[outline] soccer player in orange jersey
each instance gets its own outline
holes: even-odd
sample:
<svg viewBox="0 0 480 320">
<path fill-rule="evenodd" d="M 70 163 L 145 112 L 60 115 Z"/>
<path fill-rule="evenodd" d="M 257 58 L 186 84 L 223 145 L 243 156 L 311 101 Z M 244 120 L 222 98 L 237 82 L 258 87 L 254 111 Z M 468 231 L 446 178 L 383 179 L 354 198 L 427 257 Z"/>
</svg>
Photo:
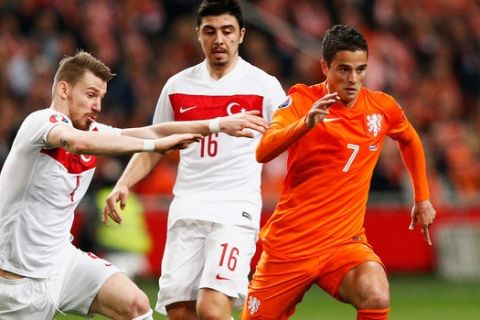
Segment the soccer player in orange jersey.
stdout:
<svg viewBox="0 0 480 320">
<path fill-rule="evenodd" d="M 288 149 L 287 172 L 279 202 L 272 216 L 261 231 L 260 236 L 264 249 L 249 288 L 249 293 L 241 319 L 289 319 L 305 293 L 314 283 L 340 301 L 351 304 L 357 308 L 357 320 L 387 319 L 389 308 L 389 286 L 384 266 L 367 241 L 363 224 L 372 173 L 379 157 L 384 140 L 388 136 L 397 141 L 403 160 L 412 180 L 415 200 L 411 214 L 410 230 L 418 224 L 425 239 L 430 244 L 429 228 L 436 214 L 429 199 L 424 153 L 420 139 L 397 102 L 387 94 L 363 88 L 367 67 L 368 47 L 364 37 L 355 27 L 338 25 L 327 31 L 323 41 L 323 58 L 321 64 L 327 81 L 310 86 L 298 84 L 290 89 L 287 101 L 279 107 L 270 126 L 257 147 L 257 161 L 266 163 Z"/>
</svg>

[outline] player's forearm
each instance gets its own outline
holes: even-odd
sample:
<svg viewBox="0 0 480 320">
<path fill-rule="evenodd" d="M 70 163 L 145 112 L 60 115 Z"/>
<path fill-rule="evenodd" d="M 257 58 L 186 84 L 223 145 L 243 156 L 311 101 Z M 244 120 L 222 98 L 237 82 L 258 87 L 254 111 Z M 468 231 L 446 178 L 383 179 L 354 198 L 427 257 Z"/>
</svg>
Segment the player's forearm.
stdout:
<svg viewBox="0 0 480 320">
<path fill-rule="evenodd" d="M 145 145 L 145 140 L 121 135 L 116 135 L 98 132 L 83 132 L 79 134 L 74 134 L 70 137 L 66 137 L 62 143 L 64 147 L 66 147 L 69 152 L 79 154 L 102 155 L 121 155 L 144 151 Z"/>
<path fill-rule="evenodd" d="M 209 124 L 209 120 L 199 120 L 197 121 L 184 121 L 166 122 L 144 127 L 138 128 L 131 128 L 122 130 L 122 135 L 146 139 L 155 139 L 163 137 L 174 134 L 185 133 L 196 133 L 201 134 L 205 136 L 210 134 Z"/>
<path fill-rule="evenodd" d="M 309 130 L 305 123 L 305 117 L 302 118 L 286 127 L 284 127 L 274 122 L 271 125 L 265 133 L 259 143 L 256 150 L 256 158 L 258 162 L 263 163 L 269 162 L 286 150 Z"/>
<path fill-rule="evenodd" d="M 161 158 L 161 154 L 155 153 L 137 153 L 133 155 L 118 181 L 116 185 L 123 185 L 130 189 L 137 183 L 149 174 L 156 165 Z"/>
<path fill-rule="evenodd" d="M 412 129 L 411 139 L 398 142 L 404 164 L 409 172 L 413 184 L 414 196 L 415 201 L 422 201 L 430 198 L 426 170 L 426 164 L 423 147 L 420 139 L 417 133 Z"/>
<path fill-rule="evenodd" d="M 180 133 L 197 133 L 206 136 L 211 134 L 209 127 L 209 120 L 198 120 L 196 121 L 183 121 L 167 122 L 153 126 L 152 130 L 153 129 L 157 135 L 162 136 Z"/>
</svg>

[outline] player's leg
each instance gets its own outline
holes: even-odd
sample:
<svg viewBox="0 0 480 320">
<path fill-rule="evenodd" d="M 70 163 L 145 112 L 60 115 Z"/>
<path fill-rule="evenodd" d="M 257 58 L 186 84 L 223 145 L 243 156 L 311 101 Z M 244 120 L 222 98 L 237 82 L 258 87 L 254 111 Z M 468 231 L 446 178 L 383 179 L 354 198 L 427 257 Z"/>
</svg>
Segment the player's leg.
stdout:
<svg viewBox="0 0 480 320">
<path fill-rule="evenodd" d="M 90 313 L 99 314 L 115 319 L 123 319 L 128 320 L 132 319 L 139 320 L 147 320 L 152 319 L 152 311 L 150 307 L 148 297 L 129 279 L 122 273 L 115 273 L 106 280 L 94 300 L 90 309 Z"/>
<path fill-rule="evenodd" d="M 177 302 L 170 304 L 166 306 L 166 311 L 168 315 L 168 319 L 173 320 L 177 319 L 188 320 L 197 320 L 196 307 L 196 301 L 180 301 L 182 302 Z"/>
<path fill-rule="evenodd" d="M 200 283 L 200 287 L 197 303 L 197 313 L 200 319 L 229 319 L 234 307 L 240 308 L 243 304 L 247 293 L 248 283 L 248 276 L 250 272 L 250 261 L 256 250 L 257 229 L 243 226 L 227 225 L 216 223 L 215 222 L 205 241 L 205 252 L 206 260 Z"/>
<path fill-rule="evenodd" d="M 107 261 L 96 256 L 90 253 L 86 253 L 71 246 L 68 268 L 61 272 L 63 280 L 61 287 L 53 288 L 51 291 L 54 296 L 58 294 L 59 308 L 62 312 L 73 312 L 78 314 L 87 315 L 98 313 L 111 318 L 120 319 L 151 319 L 151 311 L 148 298 L 141 290 L 116 267 Z"/>
<path fill-rule="evenodd" d="M 387 315 L 389 310 L 389 286 L 386 274 L 382 265 L 375 261 L 366 261 L 349 271 L 345 276 L 339 288 L 339 293 L 342 300 L 351 304 L 357 308 L 358 312 L 357 320 L 382 320 L 387 319 Z"/>
<path fill-rule="evenodd" d="M 227 319 L 231 316 L 235 300 L 236 298 L 230 297 L 219 291 L 213 289 L 207 288 L 201 288 L 199 292 L 197 303 L 197 313 L 200 319 Z"/>
<path fill-rule="evenodd" d="M 263 251 L 255 272 L 249 286 L 248 296 L 241 315 L 242 320 L 258 319 L 265 320 L 283 320 L 288 319 L 294 314 L 296 306 L 302 299 L 304 294 L 311 286 L 317 276 L 319 267 L 317 258 L 305 259 L 299 261 L 281 260 L 273 258 Z"/>
<path fill-rule="evenodd" d="M 389 306 L 389 287 L 387 278 L 383 266 L 375 261 L 365 261 L 347 273 L 342 282 L 339 289 L 339 293 L 342 300 L 351 304 L 358 309 L 382 309 Z"/>
<path fill-rule="evenodd" d="M 389 286 L 384 267 L 379 258 L 366 242 L 360 241 L 348 244 L 338 248 L 325 265 L 323 274 L 319 278 L 318 284 L 326 291 L 339 300 L 351 304 L 358 310 L 357 319 L 366 320 L 383 320 L 387 319 L 389 308 Z"/>
<path fill-rule="evenodd" d="M 169 226 L 164 253 L 162 261 L 162 272 L 159 282 L 159 292 L 155 310 L 161 314 L 168 315 L 168 319 L 172 320 L 183 319 L 197 319 L 196 312 L 196 303 L 201 274 L 203 270 L 205 258 L 204 245 L 205 239 L 212 226 L 211 222 L 183 219 L 185 220 L 177 220 L 173 225 Z"/>
</svg>

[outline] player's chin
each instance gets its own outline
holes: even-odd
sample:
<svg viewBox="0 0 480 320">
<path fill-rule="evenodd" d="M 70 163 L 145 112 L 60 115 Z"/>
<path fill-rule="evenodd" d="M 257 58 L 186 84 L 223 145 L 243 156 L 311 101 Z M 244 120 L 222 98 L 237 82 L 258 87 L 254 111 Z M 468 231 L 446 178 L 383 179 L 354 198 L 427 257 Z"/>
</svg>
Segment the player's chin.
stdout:
<svg viewBox="0 0 480 320">
<path fill-rule="evenodd" d="M 86 121 L 82 123 L 81 127 L 78 129 L 85 130 L 89 130 L 90 128 L 93 123 L 94 122 L 90 120 L 86 120 Z"/>
<path fill-rule="evenodd" d="M 212 64 L 216 67 L 223 67 L 228 64 L 228 59 L 225 57 L 219 57 L 213 56 L 211 60 Z"/>
<path fill-rule="evenodd" d="M 359 92 L 358 90 L 346 89 L 348 90 L 344 90 L 342 97 L 341 95 L 341 100 L 349 102 L 355 100 L 357 97 Z"/>
<path fill-rule="evenodd" d="M 72 120 L 72 123 L 73 127 L 77 129 L 86 131 L 90 129 L 90 127 L 91 123 L 86 120 L 84 121 L 76 121 Z"/>
</svg>

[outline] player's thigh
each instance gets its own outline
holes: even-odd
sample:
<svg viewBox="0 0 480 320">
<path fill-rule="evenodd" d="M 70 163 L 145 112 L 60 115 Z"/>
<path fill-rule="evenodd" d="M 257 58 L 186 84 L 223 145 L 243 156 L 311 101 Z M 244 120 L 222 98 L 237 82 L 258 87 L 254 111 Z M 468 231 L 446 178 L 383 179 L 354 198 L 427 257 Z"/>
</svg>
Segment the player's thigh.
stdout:
<svg viewBox="0 0 480 320">
<path fill-rule="evenodd" d="M 317 284 L 328 293 L 336 299 L 346 302 L 351 302 L 352 294 L 359 290 L 358 281 L 364 279 L 361 277 L 371 273 L 353 272 L 357 267 L 367 262 L 371 262 L 375 266 L 373 275 L 376 281 L 386 279 L 384 267 L 380 259 L 375 253 L 369 244 L 363 241 L 361 242 L 355 242 L 343 245 L 332 250 L 332 253 L 326 261 L 317 280 Z"/>
<path fill-rule="evenodd" d="M 339 290 L 339 295 L 343 302 L 344 301 L 352 304 L 358 308 L 384 308 L 389 306 L 389 286 L 386 274 L 383 266 L 376 261 L 370 261 L 370 260 L 361 263 L 350 271 L 348 271 L 341 283 Z"/>
<path fill-rule="evenodd" d="M 119 272 L 110 276 L 103 284 L 95 298 L 90 310 L 91 313 L 96 313 L 115 318 L 119 316 L 134 316 L 140 314 L 144 314 L 150 310 L 148 298 L 125 274 Z"/>
<path fill-rule="evenodd" d="M 196 301 L 201 277 L 205 262 L 205 240 L 212 227 L 213 223 L 204 221 L 192 220 L 178 220 L 167 230 L 167 239 L 164 253 L 162 261 L 162 272 L 159 282 L 159 290 L 157 304 L 155 309 L 162 314 L 166 314 L 166 306 L 179 302 L 186 301 Z"/>
<path fill-rule="evenodd" d="M 250 272 L 250 261 L 256 250 L 257 229 L 233 225 L 227 225 L 215 223 L 213 228 L 206 239 L 205 248 L 206 261 L 200 283 L 200 288 L 207 288 L 212 289 L 234 299 L 238 307 L 242 305 L 246 295 L 248 286 L 248 276 Z M 218 298 L 222 301 L 229 301 Z M 213 292 L 210 296 L 215 296 Z"/>
<path fill-rule="evenodd" d="M 316 278 L 319 266 L 317 258 L 308 259 L 304 259 L 296 261 L 275 259 L 270 256 L 264 251 L 257 265 L 257 267 L 249 286 L 247 300 L 243 309 L 241 318 L 242 320 L 253 319 L 276 320 L 288 319 L 294 313 L 296 305 L 301 301 L 305 292 L 309 289 Z"/>
<path fill-rule="evenodd" d="M 6 320 L 29 319 L 50 320 L 54 317 L 56 310 L 49 293 L 44 280 L 27 278 L 10 280 L 0 277 L 0 319 Z"/>
<path fill-rule="evenodd" d="M 59 309 L 65 312 L 70 312 L 85 315 L 89 314 L 94 300 L 106 281 L 113 275 L 119 273 L 120 275 L 120 270 L 109 262 L 91 253 L 87 253 L 75 248 L 71 246 L 72 255 L 66 269 L 61 273 L 62 279 L 62 286 L 59 301 Z"/>
</svg>

